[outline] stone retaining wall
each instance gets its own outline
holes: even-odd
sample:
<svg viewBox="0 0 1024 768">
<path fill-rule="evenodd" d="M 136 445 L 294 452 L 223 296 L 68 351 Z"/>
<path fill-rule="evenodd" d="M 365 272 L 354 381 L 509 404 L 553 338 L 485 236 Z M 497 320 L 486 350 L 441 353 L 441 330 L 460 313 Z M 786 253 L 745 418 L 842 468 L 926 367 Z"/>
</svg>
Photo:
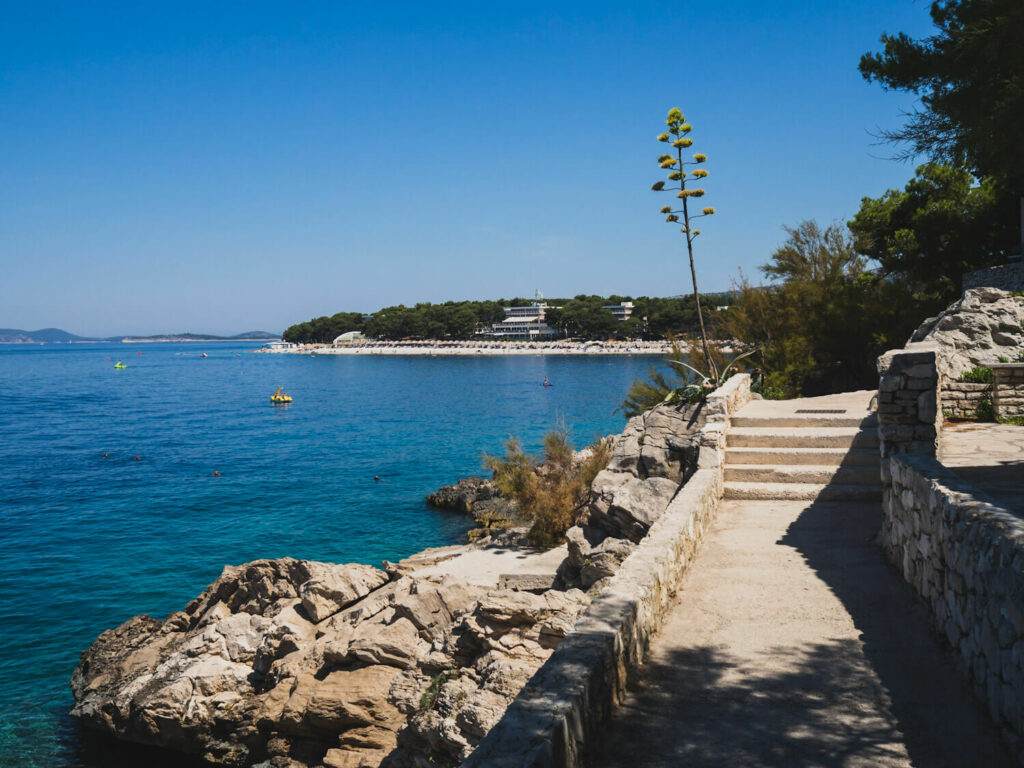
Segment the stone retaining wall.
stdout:
<svg viewBox="0 0 1024 768">
<path fill-rule="evenodd" d="M 961 419 L 971 419 L 976 418 L 978 410 L 986 400 L 991 404 L 992 396 L 992 385 L 987 383 L 963 382 L 944 382 L 942 388 L 942 411 L 946 417 Z"/>
<path fill-rule="evenodd" d="M 707 398 L 708 421 L 702 431 L 699 468 L 674 497 L 669 506 L 612 579 L 609 585 L 596 597 L 568 637 L 527 684 L 499 722 L 464 763 L 462 768 L 578 768 L 583 765 L 583 756 L 616 705 L 625 695 L 628 680 L 647 654 L 650 638 L 660 627 L 707 528 L 718 511 L 722 494 L 725 438 L 730 416 L 750 400 L 750 376 L 739 373 Z"/>
<path fill-rule="evenodd" d="M 992 400 L 995 416 L 1003 418 L 1024 416 L 1024 364 L 1016 363 L 996 364 L 992 365 L 993 375 L 993 389 Z"/>
<path fill-rule="evenodd" d="M 877 360 L 880 377 L 877 406 L 881 452 L 883 457 L 899 453 L 912 453 L 923 452 L 935 455 L 942 414 L 937 405 L 941 395 L 935 347 L 926 343 L 912 343 L 901 349 L 888 351 Z M 887 482 L 883 464 L 883 483 Z"/>
<path fill-rule="evenodd" d="M 994 287 L 1008 291 L 1024 291 L 1024 261 L 1010 264 L 968 272 L 963 275 L 963 289 L 982 287 Z"/>
<path fill-rule="evenodd" d="M 881 541 L 890 559 L 929 608 L 933 621 L 959 655 L 977 698 L 984 703 L 1013 751 L 1024 759 L 1024 522 L 1010 511 L 975 495 L 970 487 L 931 456 L 903 454 L 884 459 L 891 481 L 883 496 L 884 511 Z"/>
</svg>

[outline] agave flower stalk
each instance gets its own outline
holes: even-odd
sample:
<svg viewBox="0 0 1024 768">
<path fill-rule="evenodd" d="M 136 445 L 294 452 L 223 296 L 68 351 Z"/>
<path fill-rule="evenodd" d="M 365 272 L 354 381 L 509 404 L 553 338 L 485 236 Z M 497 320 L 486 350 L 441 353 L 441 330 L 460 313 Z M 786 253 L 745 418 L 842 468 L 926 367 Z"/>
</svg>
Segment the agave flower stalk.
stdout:
<svg viewBox="0 0 1024 768">
<path fill-rule="evenodd" d="M 707 177 L 707 171 L 702 168 L 687 172 L 687 166 L 702 165 L 707 159 L 704 154 L 694 153 L 692 161 L 683 161 L 683 151 L 692 147 L 694 141 L 687 136 L 693 129 L 677 107 L 669 111 L 666 121 L 669 131 L 658 136 L 659 141 L 671 145 L 675 155 L 663 154 L 658 159 L 659 166 L 668 172 L 668 182 L 658 181 L 651 187 L 655 191 L 677 191 L 676 197 L 681 200 L 681 208 L 675 211 L 668 205 L 661 209 L 668 223 L 679 223 L 682 214 L 681 231 L 686 239 L 695 303 L 698 317 L 703 355 L 711 379 L 718 380 L 718 372 L 710 351 L 697 282 L 693 249 L 693 241 L 701 233 L 690 224 L 694 219 L 715 214 L 715 208 L 705 206 L 699 214 L 690 214 L 688 200 L 705 196 L 705 190 L 701 188 L 688 188 L 686 184 L 688 179 L 695 183 Z"/>
</svg>

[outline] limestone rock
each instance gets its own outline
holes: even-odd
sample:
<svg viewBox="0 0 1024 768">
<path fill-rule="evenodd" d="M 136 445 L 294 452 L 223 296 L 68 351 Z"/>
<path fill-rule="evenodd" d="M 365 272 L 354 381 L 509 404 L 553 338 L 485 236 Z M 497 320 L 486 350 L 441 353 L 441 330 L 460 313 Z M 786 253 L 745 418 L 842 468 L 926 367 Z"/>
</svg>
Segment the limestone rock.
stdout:
<svg viewBox="0 0 1024 768">
<path fill-rule="evenodd" d="M 307 581 L 302 584 L 300 591 L 303 607 L 314 622 L 319 622 L 346 607 L 388 581 L 389 577 L 385 572 L 367 565 L 352 564 L 340 566 L 331 566 L 324 564 L 316 564 L 319 566 Z"/>
<path fill-rule="evenodd" d="M 459 480 L 456 484 L 444 486 L 434 493 L 427 495 L 426 500 L 428 504 L 440 508 L 468 514 L 472 512 L 479 503 L 493 500 L 501 495 L 497 488 L 492 481 L 479 477 L 472 477 Z"/>
<path fill-rule="evenodd" d="M 615 440 L 608 469 L 612 471 L 626 472 L 642 479 L 653 477 L 667 478 L 681 485 L 695 471 L 699 448 L 699 431 L 705 421 L 703 404 L 684 404 L 677 406 L 661 405 L 630 419 L 622 433 Z"/>
<path fill-rule="evenodd" d="M 941 375 L 948 380 L 957 380 L 960 374 L 976 366 L 986 366 L 999 362 L 1000 355 L 1014 361 L 1024 348 L 1024 297 L 1014 297 L 1008 292 L 993 288 L 974 288 L 965 291 L 964 296 L 936 317 L 925 321 L 911 337 L 910 342 L 932 342 L 938 346 L 937 366 Z"/>
<path fill-rule="evenodd" d="M 580 579 L 581 585 L 585 590 L 600 580 L 614 575 L 623 561 L 634 551 L 637 545 L 627 539 L 608 538 L 592 550 L 585 560 L 580 572 Z"/>
<path fill-rule="evenodd" d="M 409 768 L 464 759 L 577 621 L 588 601 L 583 592 L 486 590 L 450 576 L 433 580 L 404 574 L 388 582 L 385 573 L 362 565 L 337 565 L 285 559 L 226 568 L 220 578 L 182 612 L 172 613 L 165 622 L 142 615 L 102 634 L 84 654 L 72 677 L 73 716 L 87 727 L 124 739 L 195 755 L 215 765 L 272 768 L 303 768 L 321 765 L 348 768 Z"/>
<path fill-rule="evenodd" d="M 591 501 L 589 505 L 588 522 L 612 536 L 629 539 L 638 542 L 647 532 L 652 524 L 663 514 L 679 487 L 678 483 L 667 478 L 653 477 L 642 479 L 629 473 L 605 469 L 599 473 L 592 486 Z"/>
</svg>

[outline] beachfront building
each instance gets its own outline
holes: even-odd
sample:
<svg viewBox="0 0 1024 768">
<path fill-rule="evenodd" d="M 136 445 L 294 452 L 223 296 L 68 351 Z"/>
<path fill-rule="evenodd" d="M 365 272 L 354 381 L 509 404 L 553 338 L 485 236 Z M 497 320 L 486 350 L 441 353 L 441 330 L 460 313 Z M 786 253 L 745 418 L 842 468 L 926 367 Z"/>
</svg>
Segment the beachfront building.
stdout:
<svg viewBox="0 0 1024 768">
<path fill-rule="evenodd" d="M 548 340 L 554 338 L 558 332 L 545 323 L 545 311 L 550 307 L 544 302 L 538 300 L 527 306 L 504 307 L 506 317 L 502 322 L 486 326 L 478 330 L 478 334 L 487 338 L 509 340 Z"/>
<path fill-rule="evenodd" d="M 633 302 L 628 301 L 615 305 L 605 305 L 603 308 L 610 311 L 614 315 L 617 320 L 622 321 L 628 320 L 632 315 L 634 308 Z"/>
<path fill-rule="evenodd" d="M 367 337 L 362 333 L 358 331 L 351 331 L 341 334 L 334 339 L 332 343 L 333 346 L 346 346 L 354 343 L 366 341 Z"/>
</svg>

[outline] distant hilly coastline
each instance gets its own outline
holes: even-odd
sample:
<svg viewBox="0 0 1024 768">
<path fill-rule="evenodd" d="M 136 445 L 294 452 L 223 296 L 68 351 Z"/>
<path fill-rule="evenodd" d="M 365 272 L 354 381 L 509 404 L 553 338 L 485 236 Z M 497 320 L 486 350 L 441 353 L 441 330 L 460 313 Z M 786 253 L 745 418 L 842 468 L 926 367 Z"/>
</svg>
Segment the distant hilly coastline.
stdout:
<svg viewBox="0 0 1024 768">
<path fill-rule="evenodd" d="M 77 343 L 100 342 L 127 342 L 132 343 L 155 342 L 181 342 L 200 341 L 204 342 L 221 341 L 259 341 L 279 339 L 281 335 L 260 331 L 252 331 L 232 336 L 222 336 L 206 334 L 185 333 L 147 336 L 122 335 L 104 338 L 79 336 L 57 328 L 49 328 L 32 331 L 0 328 L 0 344 L 37 343 Z"/>
</svg>

